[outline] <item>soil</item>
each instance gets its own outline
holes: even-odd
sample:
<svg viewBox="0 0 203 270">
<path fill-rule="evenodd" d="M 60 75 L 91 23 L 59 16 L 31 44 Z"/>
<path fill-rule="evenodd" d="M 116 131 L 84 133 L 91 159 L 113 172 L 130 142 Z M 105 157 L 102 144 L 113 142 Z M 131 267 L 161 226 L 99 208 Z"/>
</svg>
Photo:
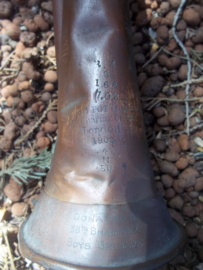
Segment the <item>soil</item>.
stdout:
<svg viewBox="0 0 203 270">
<path fill-rule="evenodd" d="M 134 56 L 137 69 L 137 77 L 148 145 L 157 188 L 162 195 L 172 217 L 184 226 L 188 237 L 188 243 L 183 252 L 161 270 L 203 270 L 203 116 L 203 64 L 203 0 L 129 0 L 132 29 L 132 38 L 134 46 Z M 19 254 L 17 235 L 20 226 L 33 210 L 45 181 L 58 131 L 57 116 L 57 100 L 58 94 L 56 56 L 54 43 L 52 1 L 28 0 L 13 0 L 9 1 L 0 1 L 0 105 L 0 256 L 0 269 L 45 269 L 23 257 Z M 181 3 L 185 4 L 180 8 Z"/>
</svg>

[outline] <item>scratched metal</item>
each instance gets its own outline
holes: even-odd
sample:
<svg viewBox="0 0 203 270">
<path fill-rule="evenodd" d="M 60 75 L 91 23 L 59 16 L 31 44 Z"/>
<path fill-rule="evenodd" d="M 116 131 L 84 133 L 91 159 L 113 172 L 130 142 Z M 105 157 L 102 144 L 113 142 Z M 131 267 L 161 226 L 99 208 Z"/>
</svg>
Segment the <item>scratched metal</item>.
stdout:
<svg viewBox="0 0 203 270">
<path fill-rule="evenodd" d="M 20 231 L 20 248 L 23 255 L 49 269 L 61 270 L 76 269 L 118 269 L 122 270 L 155 269 L 173 258 L 185 244 L 185 235 L 181 227 L 172 221 L 163 200 L 156 190 L 144 130 L 138 92 L 131 37 L 128 3 L 126 0 L 57 0 L 53 0 L 54 7 L 56 42 L 59 82 L 59 104 L 58 109 L 59 133 L 50 171 L 47 176 L 46 185 L 39 202 L 31 216 L 23 225 Z"/>
</svg>

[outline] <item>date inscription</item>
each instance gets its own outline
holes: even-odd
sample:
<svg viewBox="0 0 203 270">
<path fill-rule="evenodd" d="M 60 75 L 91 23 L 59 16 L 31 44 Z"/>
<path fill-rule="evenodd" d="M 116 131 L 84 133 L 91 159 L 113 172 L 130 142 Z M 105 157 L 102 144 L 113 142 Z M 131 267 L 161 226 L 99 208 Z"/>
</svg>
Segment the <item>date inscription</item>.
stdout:
<svg viewBox="0 0 203 270">
<path fill-rule="evenodd" d="M 114 143 L 116 140 L 112 137 L 99 137 L 97 138 L 92 138 L 93 140 L 93 145 L 100 144 L 105 144 Z"/>
</svg>

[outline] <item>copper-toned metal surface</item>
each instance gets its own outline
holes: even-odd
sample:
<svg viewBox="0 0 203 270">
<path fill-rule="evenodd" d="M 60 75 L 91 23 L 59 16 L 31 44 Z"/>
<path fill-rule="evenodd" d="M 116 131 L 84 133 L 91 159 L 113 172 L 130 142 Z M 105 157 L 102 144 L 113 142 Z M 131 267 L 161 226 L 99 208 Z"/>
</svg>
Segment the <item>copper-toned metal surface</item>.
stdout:
<svg viewBox="0 0 203 270">
<path fill-rule="evenodd" d="M 158 193 L 155 187 L 144 130 L 139 100 L 131 37 L 128 1 L 124 0 L 54 0 L 55 16 L 55 32 L 58 39 L 56 43 L 59 78 L 59 95 L 58 112 L 59 130 L 57 142 L 50 170 L 47 176 L 46 186 L 34 211 L 30 217 L 23 225 L 20 232 L 20 249 L 24 256 L 50 269 L 58 270 L 79 269 L 118 269 L 122 270 L 145 269 L 155 269 L 174 257 L 185 244 L 185 232 L 170 217 L 162 197 Z"/>
</svg>

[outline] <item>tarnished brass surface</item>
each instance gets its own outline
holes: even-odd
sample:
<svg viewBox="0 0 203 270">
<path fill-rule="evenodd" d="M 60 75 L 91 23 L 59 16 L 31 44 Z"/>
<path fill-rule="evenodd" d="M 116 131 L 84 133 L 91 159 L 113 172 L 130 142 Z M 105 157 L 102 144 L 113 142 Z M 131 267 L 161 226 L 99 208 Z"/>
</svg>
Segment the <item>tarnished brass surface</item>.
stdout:
<svg viewBox="0 0 203 270">
<path fill-rule="evenodd" d="M 58 110 L 59 132 L 55 151 L 50 170 L 47 176 L 46 186 L 36 207 L 30 218 L 23 224 L 20 234 L 20 248 L 24 256 L 50 269 L 66 270 L 71 269 L 118 269 L 122 270 L 145 269 L 154 269 L 173 258 L 185 242 L 185 235 L 181 228 L 171 220 L 162 197 L 158 193 L 155 187 L 144 130 L 139 100 L 131 37 L 131 31 L 128 6 L 128 0 L 53 0 L 54 7 L 56 42 L 59 82 L 59 97 Z"/>
</svg>

